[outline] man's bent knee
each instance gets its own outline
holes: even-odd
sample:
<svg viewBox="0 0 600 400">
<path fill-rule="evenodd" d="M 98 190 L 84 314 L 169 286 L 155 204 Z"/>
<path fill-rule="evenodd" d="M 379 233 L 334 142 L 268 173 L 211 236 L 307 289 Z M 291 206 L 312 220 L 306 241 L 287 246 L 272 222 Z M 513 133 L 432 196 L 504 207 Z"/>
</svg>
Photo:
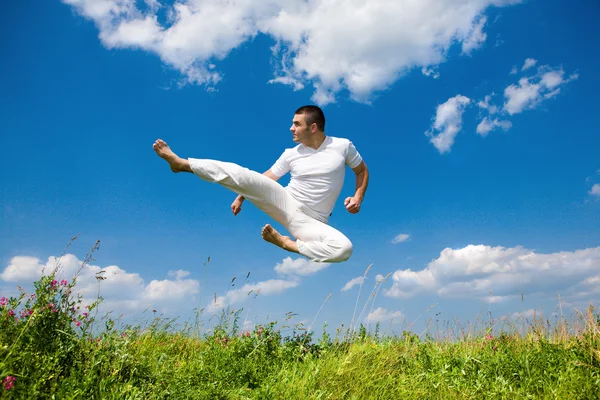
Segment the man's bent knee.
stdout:
<svg viewBox="0 0 600 400">
<path fill-rule="evenodd" d="M 336 250 L 335 253 L 332 258 L 332 262 L 340 262 L 347 261 L 351 256 L 353 252 L 353 247 L 352 243 L 348 240 L 344 240 L 339 246 Z"/>
</svg>

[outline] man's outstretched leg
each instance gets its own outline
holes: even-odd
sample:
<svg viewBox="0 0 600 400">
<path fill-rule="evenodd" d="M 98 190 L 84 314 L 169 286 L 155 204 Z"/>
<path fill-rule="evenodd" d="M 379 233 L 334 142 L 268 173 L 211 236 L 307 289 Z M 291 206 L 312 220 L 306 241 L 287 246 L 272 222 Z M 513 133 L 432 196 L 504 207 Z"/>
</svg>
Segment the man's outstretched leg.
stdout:
<svg viewBox="0 0 600 400">
<path fill-rule="evenodd" d="M 166 160 L 169 164 L 172 171 L 176 173 L 179 172 L 193 172 L 189 164 L 188 160 L 178 157 L 163 140 L 159 139 L 153 144 L 153 148 L 160 157 Z"/>
<path fill-rule="evenodd" d="M 263 227 L 261 234 L 264 240 L 273 244 L 285 250 L 296 253 L 299 253 L 297 244 L 294 240 L 290 239 L 290 237 L 282 235 L 269 224 L 268 224 Z"/>
</svg>

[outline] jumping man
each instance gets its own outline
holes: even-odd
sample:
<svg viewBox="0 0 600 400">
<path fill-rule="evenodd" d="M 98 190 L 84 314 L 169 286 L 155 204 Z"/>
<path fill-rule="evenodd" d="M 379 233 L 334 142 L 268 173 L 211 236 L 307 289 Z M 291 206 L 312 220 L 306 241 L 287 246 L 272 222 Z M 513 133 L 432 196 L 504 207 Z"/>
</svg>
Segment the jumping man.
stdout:
<svg viewBox="0 0 600 400">
<path fill-rule="evenodd" d="M 248 200 L 286 228 L 294 238 L 283 236 L 268 224 L 263 227 L 262 236 L 265 240 L 285 250 L 300 254 L 315 262 L 340 262 L 348 260 L 352 253 L 352 244 L 346 236 L 327 224 L 343 185 L 346 164 L 356 173 L 356 190 L 353 196 L 345 199 L 344 204 L 349 213 L 355 214 L 359 212 L 368 185 L 369 175 L 366 164 L 350 140 L 325 135 L 325 116 L 318 106 L 303 106 L 295 112 L 290 130 L 297 146 L 286 150 L 269 170 L 261 174 L 233 163 L 204 159 L 182 159 L 175 154 L 163 140 L 159 139 L 152 145 L 157 154 L 168 162 L 173 172 L 191 172 L 206 181 L 220 184 L 238 194 L 231 207 L 233 214 L 237 215 L 241 210 L 244 200 Z M 288 186 L 284 188 L 276 181 L 288 172 L 292 174 Z"/>
</svg>

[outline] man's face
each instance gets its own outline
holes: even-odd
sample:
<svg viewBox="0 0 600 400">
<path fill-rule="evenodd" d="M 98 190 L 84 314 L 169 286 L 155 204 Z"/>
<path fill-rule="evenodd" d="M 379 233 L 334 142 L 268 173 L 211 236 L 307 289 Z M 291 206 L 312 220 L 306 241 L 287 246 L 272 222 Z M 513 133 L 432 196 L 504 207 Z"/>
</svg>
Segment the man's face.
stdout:
<svg viewBox="0 0 600 400">
<path fill-rule="evenodd" d="M 304 114 L 295 114 L 293 118 L 292 125 L 290 128 L 293 136 L 293 141 L 297 143 L 305 143 L 310 138 L 311 134 L 311 127 L 307 125 L 306 119 Z"/>
</svg>

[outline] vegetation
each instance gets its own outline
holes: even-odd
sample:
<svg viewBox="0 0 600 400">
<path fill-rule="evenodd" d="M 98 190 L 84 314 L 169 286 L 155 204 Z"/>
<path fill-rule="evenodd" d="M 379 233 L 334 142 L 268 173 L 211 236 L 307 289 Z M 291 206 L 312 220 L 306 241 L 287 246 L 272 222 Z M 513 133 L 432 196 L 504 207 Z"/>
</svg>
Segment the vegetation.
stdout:
<svg viewBox="0 0 600 400">
<path fill-rule="evenodd" d="M 554 324 L 534 318 L 523 331 L 509 328 L 500 333 L 485 329 L 448 340 L 443 338 L 421 337 L 407 331 L 396 337 L 381 337 L 377 329 L 370 333 L 362 325 L 356 334 L 339 330 L 335 338 L 325 332 L 318 339 L 310 332 L 296 326 L 288 336 L 282 336 L 283 327 L 274 322 L 243 332 L 237 326 L 239 311 L 223 315 L 222 323 L 209 334 L 199 336 L 194 326 L 175 327 L 174 321 L 156 318 L 145 325 L 118 327 L 109 317 L 97 320 L 92 316 L 100 300 L 86 308 L 75 292 L 77 274 L 70 282 L 56 279 L 61 268 L 58 264 L 56 269 L 35 283 L 35 293 L 29 294 L 22 290 L 19 298 L 0 298 L 0 398 L 13 399 L 55 398 L 60 399 L 521 399 L 597 399 L 600 395 L 600 319 L 593 307 L 569 321 L 563 317 Z M 90 261 L 93 248 L 81 268 Z"/>
</svg>

